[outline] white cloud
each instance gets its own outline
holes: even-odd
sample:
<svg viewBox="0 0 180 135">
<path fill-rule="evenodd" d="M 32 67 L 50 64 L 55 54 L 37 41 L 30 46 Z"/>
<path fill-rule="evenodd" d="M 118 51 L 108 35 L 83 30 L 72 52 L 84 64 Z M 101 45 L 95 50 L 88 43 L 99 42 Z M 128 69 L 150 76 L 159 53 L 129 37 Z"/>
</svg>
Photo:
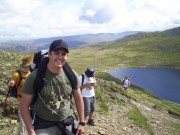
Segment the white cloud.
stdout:
<svg viewBox="0 0 180 135">
<path fill-rule="evenodd" d="M 76 1 L 70 0 L 31 0 L 1 0 L 0 11 L 0 41 L 5 39 L 22 38 L 49 37 L 55 36 L 72 35 L 87 33 L 115 32 L 120 32 L 134 30 L 151 31 L 158 30 L 162 30 L 173 27 L 180 26 L 180 1 L 178 0 L 123 0 L 80 0 Z"/>
<path fill-rule="evenodd" d="M 80 17 L 80 19 L 85 20 L 90 23 L 97 24 L 102 24 L 111 22 L 113 20 L 114 16 L 116 13 L 116 11 L 119 12 L 117 9 L 121 7 L 121 2 L 116 0 L 97 0 L 99 1 L 93 0 L 87 0 L 87 1 L 83 9 L 84 15 L 83 13 Z M 116 5 L 120 4 L 119 5 L 119 6 Z"/>
</svg>

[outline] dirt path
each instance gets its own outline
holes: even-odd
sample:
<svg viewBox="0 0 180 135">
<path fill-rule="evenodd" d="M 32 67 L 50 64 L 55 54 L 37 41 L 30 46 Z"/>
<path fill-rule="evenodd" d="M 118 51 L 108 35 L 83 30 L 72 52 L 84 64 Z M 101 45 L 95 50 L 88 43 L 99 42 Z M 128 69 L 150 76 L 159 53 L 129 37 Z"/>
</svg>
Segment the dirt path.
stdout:
<svg viewBox="0 0 180 135">
<path fill-rule="evenodd" d="M 168 113 L 159 111 L 153 108 L 152 109 L 152 105 L 139 103 L 132 101 L 131 102 L 126 104 L 125 106 L 111 105 L 111 108 L 107 116 L 97 111 L 95 115 L 95 121 L 97 122 L 97 126 L 92 127 L 92 126 L 87 125 L 85 129 L 86 131 L 85 135 L 150 135 L 150 133 L 146 130 L 139 127 L 131 120 L 127 117 L 127 113 L 131 110 L 132 106 L 135 105 L 138 107 L 142 114 L 146 116 L 147 117 L 155 135 L 180 135 L 180 132 L 175 131 L 169 124 L 169 122 L 173 121 L 177 123 L 180 123 L 180 119 L 178 119 L 171 117 Z"/>
<path fill-rule="evenodd" d="M 145 129 L 139 127 L 135 124 L 133 120 L 129 119 L 127 116 L 128 112 L 132 109 L 134 105 L 138 107 L 142 114 L 145 115 L 149 122 L 155 135 L 180 135 L 180 130 L 179 132 L 173 128 L 173 127 L 169 124 L 173 122 L 179 124 L 180 124 L 180 118 L 175 118 L 171 116 L 168 112 L 164 111 L 157 110 L 152 103 L 142 102 L 144 103 L 139 103 L 132 100 L 124 104 L 125 105 L 119 106 L 114 104 L 110 104 L 109 106 L 110 108 L 108 114 L 105 115 L 104 113 L 100 112 L 100 110 L 97 105 L 97 110 L 94 116 L 97 124 L 97 126 L 92 126 L 86 125 L 85 128 L 85 135 L 150 135 L 150 133 Z M 10 119 L 4 118 L 6 117 L 1 117 L 0 122 L 0 135 L 15 135 L 17 134 L 18 122 L 17 120 Z"/>
</svg>

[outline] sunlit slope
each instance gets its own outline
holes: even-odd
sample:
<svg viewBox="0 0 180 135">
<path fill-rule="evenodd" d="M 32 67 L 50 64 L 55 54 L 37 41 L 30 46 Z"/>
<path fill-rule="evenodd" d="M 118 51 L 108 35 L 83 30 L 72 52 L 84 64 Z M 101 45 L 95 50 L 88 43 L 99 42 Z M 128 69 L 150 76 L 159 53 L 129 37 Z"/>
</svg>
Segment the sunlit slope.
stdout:
<svg viewBox="0 0 180 135">
<path fill-rule="evenodd" d="M 81 71 L 84 70 L 85 67 L 93 65 L 97 70 L 105 70 L 110 69 L 116 67 L 137 67 L 141 66 L 158 67 L 156 66 L 165 67 L 180 67 L 180 28 L 175 28 L 177 29 L 173 29 L 162 32 L 144 33 L 142 33 L 127 37 L 118 41 L 98 44 L 87 46 L 81 47 L 74 49 L 72 49 L 69 55 L 69 62 L 70 62 L 75 66 L 79 66 L 75 68 Z"/>
</svg>

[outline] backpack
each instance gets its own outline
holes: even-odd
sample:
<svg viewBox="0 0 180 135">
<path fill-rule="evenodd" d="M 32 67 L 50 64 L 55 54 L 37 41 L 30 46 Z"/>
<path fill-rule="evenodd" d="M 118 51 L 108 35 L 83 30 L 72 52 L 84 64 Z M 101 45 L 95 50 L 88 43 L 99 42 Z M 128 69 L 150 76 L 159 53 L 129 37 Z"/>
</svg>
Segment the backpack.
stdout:
<svg viewBox="0 0 180 135">
<path fill-rule="evenodd" d="M 22 75 L 20 71 L 21 70 L 17 70 L 14 72 L 17 72 L 19 76 L 19 80 L 17 85 L 14 85 L 11 89 L 10 87 L 9 91 L 10 89 L 9 96 L 13 97 L 18 98 L 18 90 L 17 90 L 20 84 L 22 79 L 26 79 L 23 77 L 22 76 Z M 8 81 L 9 82 L 11 78 L 9 78 Z"/>
<path fill-rule="evenodd" d="M 35 53 L 33 59 L 33 61 L 30 67 L 30 72 L 34 71 L 33 70 L 38 68 L 39 64 L 44 57 L 47 57 L 48 49 L 44 49 L 46 50 L 42 50 L 40 51 Z"/>
<path fill-rule="evenodd" d="M 80 75 L 82 76 L 82 81 L 81 85 L 83 85 L 84 81 L 84 74 Z"/>
</svg>

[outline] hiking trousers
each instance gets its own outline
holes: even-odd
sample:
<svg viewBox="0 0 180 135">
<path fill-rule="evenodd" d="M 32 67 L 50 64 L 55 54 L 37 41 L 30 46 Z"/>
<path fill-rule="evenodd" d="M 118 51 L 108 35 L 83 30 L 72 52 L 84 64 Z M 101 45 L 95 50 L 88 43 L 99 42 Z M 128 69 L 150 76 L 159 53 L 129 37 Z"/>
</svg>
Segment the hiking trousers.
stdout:
<svg viewBox="0 0 180 135">
<path fill-rule="evenodd" d="M 48 128 L 42 129 L 36 129 L 35 131 L 37 135 L 61 135 L 61 132 L 57 126 L 53 126 Z"/>
<path fill-rule="evenodd" d="M 84 105 L 84 114 L 85 118 L 88 118 L 90 113 L 93 113 L 95 110 L 95 96 L 91 97 L 83 97 Z"/>
<path fill-rule="evenodd" d="M 35 131 L 37 135 L 75 135 L 72 133 L 74 130 L 74 125 L 72 125 L 74 122 L 74 118 L 72 116 L 68 117 L 61 121 L 54 122 L 52 121 L 48 121 L 43 119 L 36 115 L 35 114 L 35 119 L 33 124 L 34 128 Z"/>
<path fill-rule="evenodd" d="M 35 130 L 36 134 L 37 135 L 62 135 L 62 131 L 57 127 L 59 126 L 52 126 L 52 127 L 41 129 L 37 129 Z M 71 129 L 71 126 L 67 127 L 70 129 Z"/>
</svg>

